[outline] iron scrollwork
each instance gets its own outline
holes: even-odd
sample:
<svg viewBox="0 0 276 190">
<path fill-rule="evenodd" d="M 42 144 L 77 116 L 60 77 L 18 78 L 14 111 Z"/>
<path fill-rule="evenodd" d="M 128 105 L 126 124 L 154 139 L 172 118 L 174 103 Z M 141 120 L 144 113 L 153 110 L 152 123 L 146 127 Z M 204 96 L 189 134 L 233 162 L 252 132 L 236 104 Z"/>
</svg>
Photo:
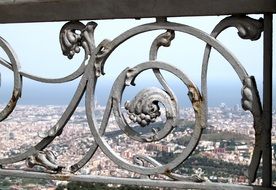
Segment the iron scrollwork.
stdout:
<svg viewBox="0 0 276 190">
<path fill-rule="evenodd" d="M 245 70 L 240 63 L 238 64 L 231 64 L 234 69 L 238 75 L 240 79 L 243 86 L 242 89 L 242 97 L 241 101 L 242 107 L 245 111 L 249 111 L 252 113 L 254 120 L 253 126 L 255 130 L 255 146 L 251 162 L 249 166 L 248 172 L 245 172 L 252 184 L 256 179 L 257 170 L 259 166 L 261 157 L 261 133 L 263 122 L 262 107 L 258 91 L 254 76 L 249 76 Z M 261 18 L 257 20 L 251 18 L 247 16 L 232 16 L 224 19 L 215 27 L 210 35 L 216 38 L 220 35 L 219 34 L 228 28 L 233 27 L 237 28 L 239 37 L 243 39 L 258 40 L 260 37 L 263 30 L 263 19 Z M 201 78 L 202 84 L 202 92 L 204 97 L 208 100 L 207 93 L 207 77 L 208 63 L 211 50 L 211 46 L 207 44 L 205 48 L 203 61 Z"/>
<path fill-rule="evenodd" d="M 135 27 L 121 34 L 113 40 L 105 40 L 96 46 L 94 39 L 94 34 L 97 24 L 91 21 L 86 25 L 76 21 L 65 23 L 60 32 L 60 42 L 63 54 L 71 60 L 82 48 L 85 53 L 83 62 L 78 69 L 71 74 L 61 78 L 51 79 L 38 77 L 21 71 L 19 63 L 14 52 L 6 41 L 0 38 L 0 45 L 11 61 L 0 59 L 1 64 L 14 72 L 14 90 L 11 100 L 0 114 L 0 121 L 4 120 L 12 112 L 21 93 L 21 87 L 24 77 L 44 83 L 61 83 L 73 80 L 81 77 L 80 82 L 71 101 L 59 120 L 48 132 L 40 132 L 41 141 L 23 153 L 10 158 L 0 159 L 0 166 L 25 160 L 28 166 L 40 165 L 51 171 L 62 173 L 63 166 L 59 166 L 55 161 L 53 153 L 44 149 L 61 133 L 83 97 L 85 98 L 86 117 L 94 140 L 88 152 L 79 162 L 71 166 L 71 172 L 74 173 L 84 166 L 93 156 L 99 147 L 114 163 L 127 170 L 144 175 L 162 174 L 174 180 L 186 181 L 203 182 L 202 171 L 197 170 L 198 175 L 188 178 L 172 172 L 191 155 L 199 142 L 202 132 L 207 125 L 208 104 L 207 89 L 207 72 L 210 53 L 213 48 L 226 59 L 236 72 L 242 83 L 242 108 L 251 112 L 254 118 L 254 125 L 256 136 L 254 153 L 249 169 L 249 178 L 252 183 L 255 179 L 256 171 L 259 165 L 261 154 L 260 142 L 263 123 L 261 103 L 254 77 L 249 76 L 237 58 L 232 54 L 216 39 L 219 34 L 226 29 L 233 26 L 237 28 L 239 36 L 245 39 L 257 40 L 260 36 L 263 29 L 262 20 L 256 20 L 246 16 L 232 16 L 226 18 L 218 24 L 210 35 L 193 27 L 164 20 L 157 20 L 156 22 Z M 162 75 L 162 69 L 176 76 L 188 90 L 188 96 L 195 112 L 195 125 L 192 137 L 186 148 L 175 158 L 167 164 L 162 164 L 153 158 L 143 155 L 134 155 L 135 162 L 131 163 L 115 153 L 105 139 L 104 135 L 112 112 L 120 129 L 131 139 L 141 142 L 152 142 L 162 140 L 176 127 L 179 119 L 178 101 L 172 90 Z M 167 30 L 155 38 L 151 45 L 149 60 L 139 64 L 134 67 L 123 70 L 116 79 L 111 90 L 101 123 L 95 122 L 94 112 L 95 94 L 97 79 L 104 74 L 105 62 L 115 49 L 131 38 L 142 33 L 149 32 L 156 30 Z M 201 92 L 183 71 L 169 64 L 158 60 L 157 56 L 160 46 L 169 47 L 171 42 L 175 37 L 175 32 L 184 33 L 195 37 L 207 44 L 204 53 L 201 77 Z M 149 87 L 140 91 L 133 99 L 122 103 L 122 96 L 125 89 L 134 84 L 137 76 L 151 69 L 163 88 Z M 146 127 L 160 117 L 160 105 L 164 106 L 166 119 L 163 128 L 144 134 L 139 134 L 129 125 L 129 121 L 141 127 Z M 122 106 L 124 106 L 127 115 L 123 114 Z M 148 168 L 145 162 L 153 165 Z"/>
</svg>

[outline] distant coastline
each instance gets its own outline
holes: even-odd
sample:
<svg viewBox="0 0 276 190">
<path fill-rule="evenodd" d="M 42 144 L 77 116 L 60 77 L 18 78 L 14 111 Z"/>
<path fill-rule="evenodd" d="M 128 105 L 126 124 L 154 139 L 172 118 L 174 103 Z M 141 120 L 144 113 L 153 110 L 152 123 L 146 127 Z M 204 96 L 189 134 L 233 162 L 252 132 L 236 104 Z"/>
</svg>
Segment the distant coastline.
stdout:
<svg viewBox="0 0 276 190">
<path fill-rule="evenodd" d="M 78 82 L 74 82 L 62 84 L 48 84 L 34 83 L 28 82 L 23 85 L 22 97 L 17 104 L 26 105 L 68 105 L 75 92 L 77 88 Z M 240 104 L 241 96 L 241 84 L 234 83 L 234 84 L 231 83 L 226 85 L 222 84 L 213 84 L 209 85 L 208 104 L 211 108 L 212 107 L 216 106 L 223 102 L 228 106 L 232 106 Z M 181 107 L 190 107 L 191 104 L 187 95 L 187 90 L 185 86 L 181 86 L 181 88 L 173 83 L 172 88 L 178 99 L 178 101 Z M 96 90 L 96 99 L 99 104 L 105 106 L 111 89 L 111 84 L 99 84 Z M 2 84 L 0 91 L 0 104 L 6 104 L 10 98 L 12 90 L 12 86 L 5 86 Z M 138 86 L 136 87 L 130 87 L 130 90 L 126 90 L 125 97 L 123 97 L 123 102 L 132 99 L 141 89 L 147 86 Z M 275 103 L 276 97 L 273 97 L 273 108 L 276 107 Z M 80 104 L 80 105 L 84 105 L 84 97 Z M 262 98 L 262 92 L 259 86 L 260 95 Z"/>
</svg>

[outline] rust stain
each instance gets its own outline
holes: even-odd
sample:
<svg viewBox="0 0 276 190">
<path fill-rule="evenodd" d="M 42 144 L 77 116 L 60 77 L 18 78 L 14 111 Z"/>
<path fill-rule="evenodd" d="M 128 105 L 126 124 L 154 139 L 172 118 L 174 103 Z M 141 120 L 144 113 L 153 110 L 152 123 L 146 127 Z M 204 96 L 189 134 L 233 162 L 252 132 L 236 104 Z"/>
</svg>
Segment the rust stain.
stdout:
<svg viewBox="0 0 276 190">
<path fill-rule="evenodd" d="M 166 175 L 171 174 L 171 169 L 170 168 L 166 168 L 164 174 L 168 174 Z"/>
<path fill-rule="evenodd" d="M 51 179 L 56 180 L 65 181 L 69 181 L 72 175 L 70 174 L 54 174 L 50 175 L 51 177 Z"/>
<path fill-rule="evenodd" d="M 197 112 L 201 112 L 202 110 L 202 105 L 203 99 L 200 93 L 197 88 L 196 88 L 193 86 L 189 85 L 188 88 L 189 89 L 189 93 L 188 94 L 193 106 L 194 110 Z"/>
<path fill-rule="evenodd" d="M 198 89 L 193 86 L 189 85 L 188 88 L 190 93 L 191 92 L 193 96 L 191 99 L 192 103 L 202 101 L 202 97 L 199 92 Z"/>
</svg>

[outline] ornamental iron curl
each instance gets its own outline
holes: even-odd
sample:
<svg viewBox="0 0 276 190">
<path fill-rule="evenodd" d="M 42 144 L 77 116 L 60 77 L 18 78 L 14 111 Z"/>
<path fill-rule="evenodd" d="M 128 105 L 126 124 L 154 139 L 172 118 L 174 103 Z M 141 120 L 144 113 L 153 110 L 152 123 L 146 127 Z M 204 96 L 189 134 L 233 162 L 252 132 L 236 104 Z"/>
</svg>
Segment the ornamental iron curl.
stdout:
<svg viewBox="0 0 276 190">
<path fill-rule="evenodd" d="M 249 168 L 248 172 L 246 174 L 249 178 L 250 182 L 253 183 L 256 179 L 257 170 L 259 166 L 262 152 L 261 149 L 261 132 L 263 124 L 263 120 L 262 107 L 255 80 L 253 75 L 250 77 L 240 63 L 236 64 L 233 64 L 230 62 L 231 65 L 236 72 L 240 79 L 243 85 L 242 92 L 242 98 L 241 102 L 243 109 L 251 112 L 253 116 L 254 121 L 253 126 L 255 130 L 255 145 L 251 162 Z M 238 29 L 238 34 L 242 39 L 246 39 L 255 40 L 259 39 L 263 30 L 263 20 L 261 17 L 258 21 L 247 16 L 230 16 L 222 20 L 213 30 L 211 34 L 214 38 L 218 37 L 220 33 L 230 27 L 234 27 Z M 201 80 L 202 86 L 201 90 L 204 98 L 205 98 L 206 109 L 208 104 L 207 87 L 207 77 L 208 65 L 210 53 L 212 48 L 210 44 L 207 44 L 205 48 L 202 66 Z"/>
<path fill-rule="evenodd" d="M 23 77 L 46 83 L 63 83 L 81 77 L 80 82 L 71 101 L 59 120 L 48 132 L 40 132 L 41 141 L 23 153 L 10 158 L 0 159 L 0 166 L 25 160 L 28 166 L 40 165 L 51 171 L 62 173 L 63 166 L 57 164 L 53 153 L 45 149 L 54 139 L 62 133 L 64 128 L 85 94 L 85 105 L 87 121 L 94 140 L 89 150 L 81 160 L 70 167 L 73 174 L 90 161 L 99 147 L 104 154 L 120 167 L 130 171 L 144 175 L 162 174 L 174 180 L 200 182 L 206 181 L 202 176 L 202 171 L 198 170 L 196 175 L 187 177 L 172 172 L 191 155 L 199 142 L 203 130 L 207 125 L 208 101 L 207 92 L 207 71 L 211 47 L 218 51 L 231 65 L 239 77 L 243 85 L 242 92 L 242 108 L 251 112 L 254 118 L 254 128 L 256 132 L 256 137 L 254 153 L 249 169 L 249 178 L 252 183 L 255 179 L 256 171 L 259 165 L 261 153 L 260 142 L 263 123 L 261 103 L 254 77 L 249 76 L 236 57 L 231 54 L 216 38 L 226 28 L 233 26 L 238 28 L 239 36 L 246 39 L 256 40 L 260 37 L 262 30 L 262 20 L 255 20 L 245 16 L 233 16 L 225 19 L 218 24 L 211 35 L 190 26 L 171 22 L 161 19 L 156 22 L 135 27 L 123 33 L 112 40 L 104 40 L 96 47 L 94 39 L 94 31 L 97 24 L 91 21 L 86 25 L 76 21 L 65 23 L 60 32 L 60 43 L 63 54 L 70 59 L 83 48 L 85 53 L 83 62 L 77 70 L 66 77 L 55 79 L 42 78 L 25 73 L 20 70 L 19 63 L 11 47 L 0 37 L 0 45 L 10 59 L 10 63 L 1 58 L 0 63 L 14 72 L 14 91 L 13 96 L 8 104 L 0 114 L 0 120 L 4 120 L 12 112 L 21 93 L 21 81 Z M 195 127 L 191 138 L 185 149 L 175 158 L 167 164 L 162 164 L 153 158 L 143 155 L 135 155 L 133 164 L 118 155 L 110 146 L 104 136 L 111 114 L 114 114 L 118 127 L 129 137 L 134 140 L 145 143 L 159 141 L 166 137 L 177 125 L 179 118 L 178 100 L 162 75 L 161 70 L 167 71 L 177 77 L 187 89 L 189 98 L 193 107 L 195 115 Z M 113 84 L 101 123 L 97 123 L 94 115 L 95 91 L 98 78 L 104 74 L 104 67 L 106 61 L 116 48 L 131 38 L 142 33 L 149 32 L 156 30 L 167 30 L 155 38 L 151 45 L 150 50 L 149 60 L 139 64 L 131 68 L 127 68 L 121 72 Z M 180 32 L 193 36 L 206 43 L 202 67 L 201 79 L 202 87 L 201 92 L 187 75 L 179 69 L 167 63 L 158 60 L 157 56 L 160 46 L 169 47 L 175 36 L 175 32 Z M 134 84 L 137 76 L 151 69 L 163 88 L 149 87 L 141 90 L 133 99 L 122 103 L 122 97 L 125 89 Z M 142 127 L 146 127 L 160 117 L 160 106 L 164 107 L 166 120 L 161 129 L 144 134 L 140 134 L 131 127 L 130 122 Z M 123 105 L 127 114 L 122 113 Z M 149 168 L 144 162 L 151 164 Z"/>
<path fill-rule="evenodd" d="M 47 150 L 45 151 L 40 151 L 36 154 L 31 156 L 26 159 L 26 165 L 31 168 L 32 168 L 37 165 L 40 166 L 41 166 L 49 170 L 50 171 L 58 172 L 59 173 L 65 167 L 57 165 L 56 158 L 57 158 L 52 151 Z"/>
</svg>

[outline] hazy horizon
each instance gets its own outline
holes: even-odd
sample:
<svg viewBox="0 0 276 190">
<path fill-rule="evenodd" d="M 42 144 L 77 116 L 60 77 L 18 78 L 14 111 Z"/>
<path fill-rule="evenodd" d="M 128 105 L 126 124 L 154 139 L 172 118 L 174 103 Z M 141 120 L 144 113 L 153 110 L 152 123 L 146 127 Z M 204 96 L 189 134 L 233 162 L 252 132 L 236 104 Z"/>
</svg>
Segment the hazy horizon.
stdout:
<svg viewBox="0 0 276 190">
<path fill-rule="evenodd" d="M 71 82 L 62 84 L 47 84 L 36 82 L 31 82 L 29 81 L 23 84 L 22 96 L 17 103 L 20 105 L 68 105 L 76 90 L 77 89 L 78 81 Z M 240 103 L 241 97 L 241 90 L 242 86 L 239 81 L 227 82 L 223 83 L 218 81 L 217 83 L 213 82 L 208 85 L 208 106 L 213 107 L 218 105 L 222 102 L 229 106 L 233 106 Z M 110 81 L 108 82 L 99 82 L 96 89 L 96 94 L 95 96 L 97 101 L 100 105 L 105 106 L 110 93 L 111 88 L 114 81 Z M 182 107 L 187 107 L 192 106 L 187 95 L 187 88 L 182 84 L 174 83 L 170 85 L 177 97 L 179 105 Z M 153 83 L 146 86 L 143 82 L 142 85 L 138 83 L 136 86 L 127 87 L 124 93 L 123 101 L 130 100 L 136 96 L 141 89 L 148 87 L 154 86 L 161 87 Z M 0 89 L 0 104 L 7 104 L 12 92 L 12 85 L 2 85 Z M 259 85 L 259 92 L 262 100 L 262 87 L 263 86 Z M 275 97 L 273 100 L 273 108 L 275 105 Z M 83 99 L 80 105 L 84 105 Z"/>
</svg>

